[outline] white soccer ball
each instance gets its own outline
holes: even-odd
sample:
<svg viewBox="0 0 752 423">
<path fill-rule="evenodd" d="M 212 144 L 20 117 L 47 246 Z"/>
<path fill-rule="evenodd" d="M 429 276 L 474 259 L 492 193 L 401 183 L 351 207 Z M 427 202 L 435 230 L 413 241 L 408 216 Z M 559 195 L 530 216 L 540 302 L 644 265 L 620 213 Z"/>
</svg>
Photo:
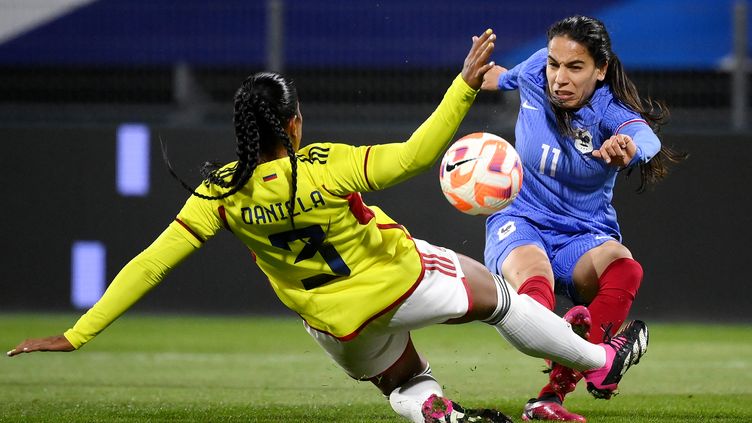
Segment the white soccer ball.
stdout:
<svg viewBox="0 0 752 423">
<path fill-rule="evenodd" d="M 471 215 L 489 215 L 506 207 L 515 199 L 521 189 L 523 178 L 523 168 L 518 154 L 511 144 L 502 138 L 493 134 L 477 132 L 467 135 L 459 139 L 450 146 L 442 160 L 439 178 L 442 190 L 448 201 L 458 210 Z"/>
</svg>

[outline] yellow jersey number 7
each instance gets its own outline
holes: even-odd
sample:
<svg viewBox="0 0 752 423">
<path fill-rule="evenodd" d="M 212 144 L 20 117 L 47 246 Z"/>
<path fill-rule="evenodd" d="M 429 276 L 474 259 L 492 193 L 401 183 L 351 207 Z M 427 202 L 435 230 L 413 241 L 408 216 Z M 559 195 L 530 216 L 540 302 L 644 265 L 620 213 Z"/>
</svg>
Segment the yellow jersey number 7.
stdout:
<svg viewBox="0 0 752 423">
<path fill-rule="evenodd" d="M 303 287 L 308 290 L 318 287 L 340 277 L 350 275 L 351 271 L 333 245 L 325 242 L 326 235 L 320 225 L 313 225 L 305 228 L 301 228 L 270 235 L 269 239 L 272 245 L 276 247 L 291 251 L 290 242 L 297 240 L 303 241 L 305 245 L 296 258 L 295 263 L 312 258 L 317 252 L 321 255 L 334 274 L 319 274 L 302 280 Z"/>
</svg>

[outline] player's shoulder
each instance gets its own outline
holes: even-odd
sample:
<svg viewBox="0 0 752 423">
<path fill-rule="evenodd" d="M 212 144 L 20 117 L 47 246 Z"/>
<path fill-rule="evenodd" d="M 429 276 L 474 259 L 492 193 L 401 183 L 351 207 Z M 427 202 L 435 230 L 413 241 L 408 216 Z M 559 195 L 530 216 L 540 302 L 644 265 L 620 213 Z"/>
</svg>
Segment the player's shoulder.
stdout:
<svg viewBox="0 0 752 423">
<path fill-rule="evenodd" d="M 518 65 L 519 73 L 519 77 L 523 80 L 529 80 L 534 86 L 544 87 L 546 79 L 545 70 L 548 57 L 548 53 L 547 48 L 542 48 L 534 53 L 521 63 Z"/>
<path fill-rule="evenodd" d="M 236 171 L 238 162 L 234 161 L 224 164 L 216 164 L 216 170 L 213 171 L 213 174 L 222 180 L 228 183 L 232 180 L 233 176 Z M 219 196 L 230 188 L 224 188 L 216 184 L 212 183 L 207 179 L 204 179 L 199 186 L 196 187 L 195 191 L 201 195 L 210 196 Z"/>
<path fill-rule="evenodd" d="M 526 67 L 533 67 L 537 68 L 545 64 L 547 60 L 548 56 L 548 51 L 547 47 L 543 47 L 533 53 L 523 62 Z"/>
<path fill-rule="evenodd" d="M 317 142 L 308 145 L 302 148 L 297 152 L 298 160 L 309 163 L 316 164 L 326 164 L 333 160 L 341 159 L 345 157 L 349 157 L 358 147 L 352 145 L 332 142 Z"/>
<path fill-rule="evenodd" d="M 331 154 L 334 144 L 326 142 L 316 142 L 318 143 L 313 143 L 299 149 L 297 153 L 298 160 L 305 163 L 318 164 L 326 164 L 328 161 Z"/>
<path fill-rule="evenodd" d="M 544 47 L 540 49 L 535 52 L 525 60 L 522 64 L 522 69 L 524 73 L 531 74 L 538 74 L 545 70 L 545 68 L 548 58 L 548 49 Z"/>
<path fill-rule="evenodd" d="M 611 85 L 607 83 L 603 83 L 595 89 L 590 102 L 593 108 L 602 112 L 614 110 L 631 110 L 621 102 L 614 93 Z"/>
<path fill-rule="evenodd" d="M 602 117 L 602 123 L 606 125 L 617 126 L 624 122 L 635 119 L 640 119 L 641 115 L 616 97 L 608 85 L 605 85 L 597 90 L 594 96 L 596 100 L 593 104 L 597 111 Z"/>
</svg>

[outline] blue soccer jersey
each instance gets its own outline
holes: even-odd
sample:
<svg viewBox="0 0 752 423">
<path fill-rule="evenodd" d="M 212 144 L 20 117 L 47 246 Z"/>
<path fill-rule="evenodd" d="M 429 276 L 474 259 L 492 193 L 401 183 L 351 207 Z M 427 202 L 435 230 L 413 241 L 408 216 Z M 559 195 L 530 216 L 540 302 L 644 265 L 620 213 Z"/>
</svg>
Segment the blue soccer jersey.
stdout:
<svg viewBox="0 0 752 423">
<path fill-rule="evenodd" d="M 630 166 L 649 161 L 660 149 L 660 141 L 640 115 L 624 105 L 614 97 L 608 84 L 597 87 L 589 102 L 574 113 L 572 122 L 577 136 L 564 136 L 558 130 L 552 106 L 546 95 L 546 82 L 547 48 L 538 51 L 525 61 L 501 75 L 498 87 L 503 90 L 519 90 L 521 104 L 515 131 L 515 147 L 521 158 L 525 172 L 523 185 L 519 195 L 509 207 L 489 217 L 486 252 L 486 265 L 493 271 L 498 271 L 499 262 L 511 249 L 502 233 L 497 237 L 489 232 L 496 232 L 512 217 L 524 218 L 544 233 L 560 235 L 601 234 L 620 240 L 616 213 L 611 204 L 617 169 L 592 156 L 592 151 L 598 148 L 613 135 L 620 133 L 630 135 L 638 148 Z M 555 252 L 543 245 L 551 257 Z"/>
</svg>

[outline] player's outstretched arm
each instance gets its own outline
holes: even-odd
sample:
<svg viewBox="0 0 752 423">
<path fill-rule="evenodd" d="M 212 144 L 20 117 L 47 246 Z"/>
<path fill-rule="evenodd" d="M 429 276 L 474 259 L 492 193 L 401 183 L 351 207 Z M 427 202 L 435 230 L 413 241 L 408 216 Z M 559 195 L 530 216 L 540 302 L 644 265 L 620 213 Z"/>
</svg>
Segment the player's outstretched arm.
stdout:
<svg viewBox="0 0 752 423">
<path fill-rule="evenodd" d="M 502 74 L 506 73 L 508 70 L 503 67 L 498 65 L 494 65 L 484 74 L 482 83 L 481 90 L 486 91 L 499 91 L 499 80 Z"/>
<path fill-rule="evenodd" d="M 7 352 L 8 357 L 12 357 L 24 353 L 29 353 L 39 351 L 46 351 L 67 352 L 75 350 L 74 346 L 62 335 L 57 335 L 48 337 L 36 339 L 28 339 L 22 342 L 13 349 Z"/>
<path fill-rule="evenodd" d="M 181 233 L 184 229 L 177 223 L 173 222 L 153 243 L 121 269 L 103 295 L 91 309 L 78 320 L 76 324 L 62 335 L 25 340 L 6 354 L 11 357 L 19 354 L 40 351 L 72 351 L 81 347 L 97 335 L 164 279 L 169 272 L 198 248 L 191 243 Z"/>
<path fill-rule="evenodd" d="M 406 142 L 376 145 L 371 148 L 367 164 L 367 175 L 370 189 L 374 190 L 387 188 L 427 170 L 436 162 L 450 142 L 472 104 L 483 81 L 483 76 L 494 64 L 488 60 L 493 51 L 496 37 L 492 30 L 488 29 L 478 36 L 472 36 L 472 45 L 465 59 L 460 74 L 452 83 L 441 102 L 432 114 L 412 135 Z"/>
</svg>

